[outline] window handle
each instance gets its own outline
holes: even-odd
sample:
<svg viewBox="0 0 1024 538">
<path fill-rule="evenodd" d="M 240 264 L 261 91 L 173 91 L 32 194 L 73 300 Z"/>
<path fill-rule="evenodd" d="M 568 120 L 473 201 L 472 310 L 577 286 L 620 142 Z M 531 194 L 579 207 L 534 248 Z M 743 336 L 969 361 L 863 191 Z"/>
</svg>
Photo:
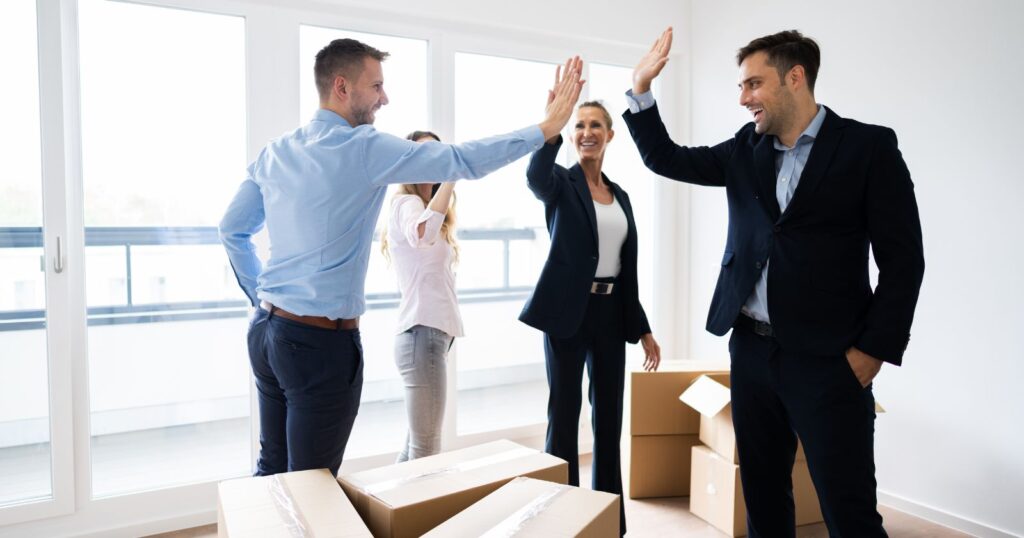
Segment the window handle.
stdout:
<svg viewBox="0 0 1024 538">
<path fill-rule="evenodd" d="M 64 269 L 64 264 L 63 259 L 61 238 L 58 234 L 56 237 L 56 255 L 54 259 L 54 269 L 55 273 L 62 273 Z"/>
</svg>

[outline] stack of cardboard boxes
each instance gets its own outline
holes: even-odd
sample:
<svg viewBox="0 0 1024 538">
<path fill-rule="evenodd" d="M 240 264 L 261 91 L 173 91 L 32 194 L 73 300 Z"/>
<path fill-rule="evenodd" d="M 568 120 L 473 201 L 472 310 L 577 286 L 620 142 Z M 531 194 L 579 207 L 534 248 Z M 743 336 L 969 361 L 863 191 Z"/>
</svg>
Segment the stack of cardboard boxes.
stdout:
<svg viewBox="0 0 1024 538">
<path fill-rule="evenodd" d="M 700 444 L 691 448 L 690 511 L 732 537 L 747 535 L 745 507 L 740 479 L 735 433 L 733 429 L 730 402 L 729 373 L 700 375 L 678 398 L 690 408 L 700 413 L 699 436 Z M 796 521 L 797 526 L 822 521 L 822 515 L 802 447 L 798 444 L 792 479 Z"/>
<path fill-rule="evenodd" d="M 680 403 L 678 397 L 694 380 L 706 373 L 729 371 L 729 363 L 702 361 L 665 361 L 657 372 L 633 372 L 631 376 L 630 403 L 630 418 L 629 497 L 633 499 L 690 495 L 690 452 L 692 447 L 700 444 L 699 436 L 700 416 L 698 412 Z"/>
<path fill-rule="evenodd" d="M 531 535 L 614 538 L 619 536 L 619 498 L 615 495 L 566 486 L 568 470 L 565 460 L 503 440 L 334 478 L 327 470 L 293 472 L 267 477 L 246 478 L 222 482 L 219 486 L 219 537 L 226 538 L 316 536 L 322 538 L 372 537 L 385 538 L 465 536 L 506 535 L 512 530 Z"/>
</svg>

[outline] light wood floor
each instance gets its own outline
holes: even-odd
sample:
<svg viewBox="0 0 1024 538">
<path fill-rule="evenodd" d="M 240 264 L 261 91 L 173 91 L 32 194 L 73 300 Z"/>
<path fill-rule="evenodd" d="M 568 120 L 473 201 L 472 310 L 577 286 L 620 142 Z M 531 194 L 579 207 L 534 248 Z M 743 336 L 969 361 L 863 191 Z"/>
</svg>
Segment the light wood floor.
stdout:
<svg viewBox="0 0 1024 538">
<path fill-rule="evenodd" d="M 641 537 L 671 537 L 681 536 L 696 538 L 720 538 L 727 536 L 688 511 L 689 498 L 685 497 L 635 500 L 625 498 L 625 506 L 629 531 L 628 536 Z M 881 505 L 879 509 L 883 517 L 885 528 L 891 538 L 950 538 L 971 536 L 912 516 Z M 151 538 L 217 538 L 216 524 L 157 535 Z M 828 538 L 828 533 L 824 523 L 798 527 L 797 538 Z M 580 484 L 590 484 L 590 454 L 580 457 Z"/>
</svg>

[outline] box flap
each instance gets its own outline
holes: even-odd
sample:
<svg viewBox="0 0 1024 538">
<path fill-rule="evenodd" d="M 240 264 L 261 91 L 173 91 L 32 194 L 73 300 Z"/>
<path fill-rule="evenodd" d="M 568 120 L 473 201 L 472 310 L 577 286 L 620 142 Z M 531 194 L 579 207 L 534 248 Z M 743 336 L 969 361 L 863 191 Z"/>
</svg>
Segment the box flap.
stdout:
<svg viewBox="0 0 1024 538">
<path fill-rule="evenodd" d="M 703 416 L 712 417 L 719 413 L 729 404 L 731 397 L 729 388 L 727 384 L 723 384 L 721 376 L 701 375 L 678 397 L 681 401 L 697 411 Z"/>
</svg>

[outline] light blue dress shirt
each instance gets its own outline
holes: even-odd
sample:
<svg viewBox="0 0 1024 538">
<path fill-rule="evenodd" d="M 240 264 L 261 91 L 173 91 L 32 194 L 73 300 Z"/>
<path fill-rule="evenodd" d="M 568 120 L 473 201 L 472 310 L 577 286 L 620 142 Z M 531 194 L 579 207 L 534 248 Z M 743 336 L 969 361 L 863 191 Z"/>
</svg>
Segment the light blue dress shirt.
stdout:
<svg viewBox="0 0 1024 538">
<path fill-rule="evenodd" d="M 254 306 L 262 299 L 297 315 L 324 316 L 333 319 L 358 317 L 365 312 L 364 287 L 374 228 L 389 184 L 448 181 L 463 178 L 477 179 L 541 147 L 544 142 L 541 129 L 535 125 L 508 134 L 455 145 L 434 142 L 418 143 L 380 132 L 368 125 L 352 128 L 345 119 L 330 110 L 319 109 L 309 123 L 270 142 L 247 169 L 247 175 L 220 223 L 220 235 L 239 283 Z M 250 237 L 267 225 L 271 254 L 263 268 Z"/>
<path fill-rule="evenodd" d="M 777 175 L 776 196 L 781 213 L 785 211 L 794 194 L 816 138 L 826 115 L 825 108 L 819 104 L 817 114 L 799 137 L 794 147 L 786 147 L 774 136 L 774 147 L 777 151 L 775 162 Z M 743 313 L 760 321 L 770 322 L 767 305 L 767 278 L 770 261 L 764 267 L 752 293 L 742 308 Z M 651 91 L 636 95 L 629 89 L 626 93 L 629 110 L 634 114 L 654 106 L 655 100 Z"/>
<path fill-rule="evenodd" d="M 777 175 L 776 188 L 776 196 L 780 211 L 785 212 L 799 183 L 802 172 L 806 164 L 815 140 L 826 115 L 825 108 L 819 105 L 817 114 L 808 126 L 801 134 L 792 148 L 785 146 L 775 136 L 773 143 L 777 151 L 775 161 Z M 767 277 L 770 264 L 770 258 L 765 265 L 752 293 L 742 308 L 743 312 L 753 318 L 769 324 L 767 293 Z"/>
</svg>

